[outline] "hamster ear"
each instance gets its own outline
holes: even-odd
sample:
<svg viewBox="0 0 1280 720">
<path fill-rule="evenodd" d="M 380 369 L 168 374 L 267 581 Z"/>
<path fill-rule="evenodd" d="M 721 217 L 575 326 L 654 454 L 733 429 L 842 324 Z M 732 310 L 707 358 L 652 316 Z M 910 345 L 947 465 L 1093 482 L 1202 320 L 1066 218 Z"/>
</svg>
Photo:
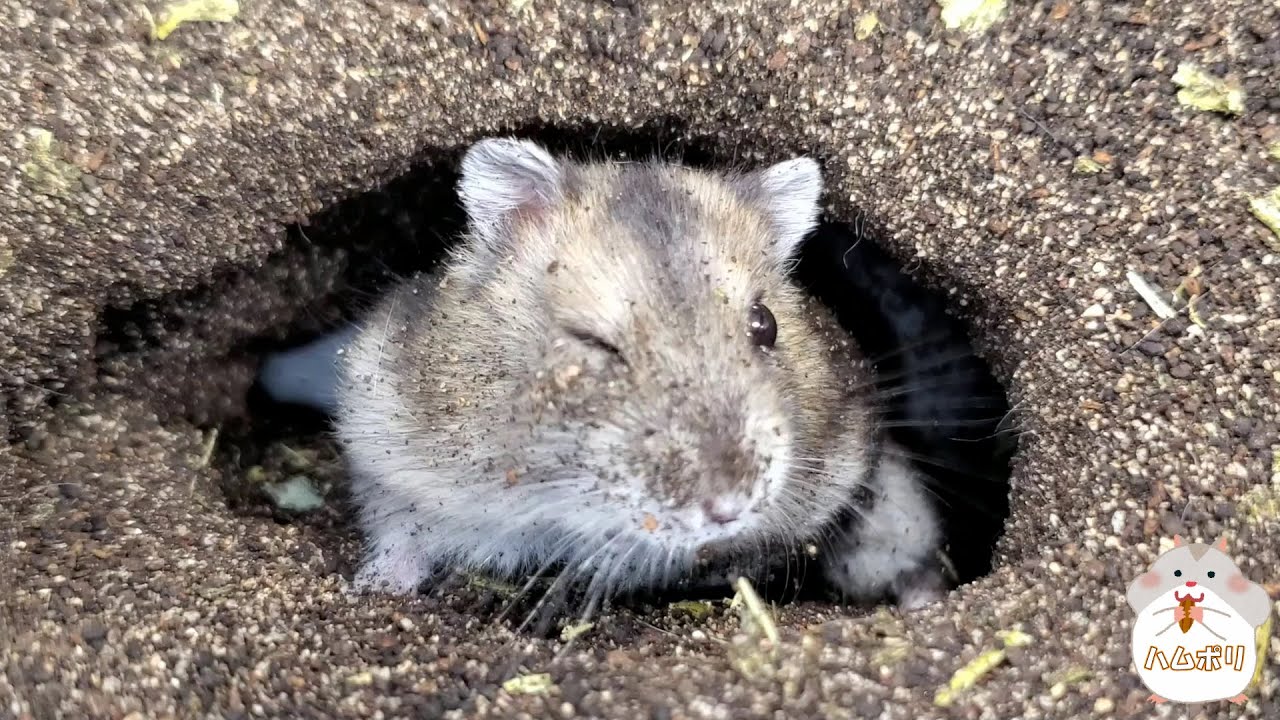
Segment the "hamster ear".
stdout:
<svg viewBox="0 0 1280 720">
<path fill-rule="evenodd" d="M 778 163 L 750 174 L 746 177 L 754 185 L 752 194 L 759 198 L 771 220 L 776 244 L 773 250 L 775 259 L 780 262 L 787 262 L 793 259 L 799 247 L 816 225 L 821 209 L 820 202 L 823 189 L 823 180 L 819 164 L 810 157 L 800 157 Z"/>
<path fill-rule="evenodd" d="M 1183 539 L 1180 534 L 1175 534 L 1173 541 L 1174 548 L 1183 546 L 1185 543 Z"/>
<path fill-rule="evenodd" d="M 458 191 L 473 230 L 481 239 L 492 240 L 496 229 L 518 213 L 536 212 L 551 205 L 560 199 L 563 170 L 561 163 L 535 142 L 513 138 L 488 138 L 475 143 L 466 153 L 461 162 Z"/>
<path fill-rule="evenodd" d="M 1228 552 L 1227 538 L 1224 534 L 1218 540 L 1213 543 L 1213 547 L 1214 547 L 1224 553 Z"/>
</svg>

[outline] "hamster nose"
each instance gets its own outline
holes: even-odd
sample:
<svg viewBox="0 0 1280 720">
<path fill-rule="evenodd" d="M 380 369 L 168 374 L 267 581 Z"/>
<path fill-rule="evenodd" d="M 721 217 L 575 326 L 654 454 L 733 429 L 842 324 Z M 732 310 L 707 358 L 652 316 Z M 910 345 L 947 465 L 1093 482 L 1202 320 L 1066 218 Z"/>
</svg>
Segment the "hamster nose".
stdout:
<svg viewBox="0 0 1280 720">
<path fill-rule="evenodd" d="M 734 521 L 741 515 L 744 505 L 741 501 L 721 497 L 703 500 L 701 507 L 706 517 L 715 524 L 724 525 Z"/>
<path fill-rule="evenodd" d="M 1184 584 L 1188 587 L 1194 587 L 1198 584 L 1197 583 L 1196 581 L 1188 581 Z"/>
</svg>

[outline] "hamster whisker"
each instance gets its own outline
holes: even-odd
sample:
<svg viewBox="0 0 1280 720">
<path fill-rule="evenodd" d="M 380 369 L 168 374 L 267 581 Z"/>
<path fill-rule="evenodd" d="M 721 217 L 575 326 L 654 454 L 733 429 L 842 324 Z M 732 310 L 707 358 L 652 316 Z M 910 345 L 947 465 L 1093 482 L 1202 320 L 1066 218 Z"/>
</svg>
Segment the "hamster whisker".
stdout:
<svg viewBox="0 0 1280 720">
<path fill-rule="evenodd" d="M 790 458 L 791 466 L 803 469 L 809 472 L 830 472 L 830 465 L 829 461 L 817 457 L 812 458 L 800 456 L 794 456 Z"/>
<path fill-rule="evenodd" d="M 914 339 L 910 342 L 900 343 L 896 345 L 894 349 L 876 353 L 870 353 L 865 357 L 869 361 L 875 363 L 898 357 L 908 352 L 916 351 L 933 344 L 948 344 L 952 339 L 952 333 L 947 330 L 939 330 Z M 966 352 L 959 357 L 970 357 L 974 353 Z"/>
<path fill-rule="evenodd" d="M 495 620 L 495 622 L 501 623 L 534 586 L 546 571 L 563 559 L 567 550 L 575 541 L 581 539 L 572 534 L 564 538 L 547 556 L 547 560 L 530 576 L 522 587 L 515 595 L 508 599 L 506 605 Z"/>
<path fill-rule="evenodd" d="M 598 607 L 601 600 L 608 592 L 611 585 L 612 570 L 611 566 L 615 564 L 616 557 L 606 556 L 602 563 L 593 570 L 585 591 L 585 599 L 584 606 L 578 617 L 579 625 L 589 622 Z M 566 655 L 573 646 L 576 638 L 570 638 L 554 656 L 553 661 L 559 661 Z"/>
<path fill-rule="evenodd" d="M 940 502 L 949 509 L 954 509 L 958 506 L 963 506 L 969 510 L 991 517 L 995 517 L 1002 514 L 997 508 L 979 498 L 935 482 L 930 481 L 924 484 L 924 488 Z"/>
<path fill-rule="evenodd" d="M 868 436 L 899 427 L 935 428 L 919 434 L 929 442 L 1005 409 L 983 394 L 990 383 L 961 334 L 897 287 L 871 288 L 872 303 L 843 297 L 832 307 L 778 266 L 800 267 L 800 245 L 821 225 L 822 167 L 812 159 L 795 158 L 770 170 L 717 179 L 714 172 L 639 167 L 569 168 L 533 142 L 490 138 L 467 151 L 458 181 L 467 228 L 438 270 L 416 275 L 366 310 L 343 362 L 343 386 L 333 424 L 349 461 L 352 490 L 366 534 L 389 554 L 367 559 L 361 573 L 403 585 L 438 567 L 483 571 L 514 581 L 497 619 L 514 637 L 574 614 L 592 619 L 620 592 L 699 581 L 693 561 L 719 579 L 724 566 L 753 572 L 762 587 L 795 584 L 814 541 L 865 555 L 877 574 L 911 574 L 915 555 L 936 550 L 932 502 L 894 462 L 875 467 L 876 445 Z M 740 522 L 720 522 L 737 507 L 737 498 L 705 497 L 707 491 L 764 455 L 775 457 Z M 907 486 L 893 501 L 913 509 L 857 528 L 844 521 L 873 513 L 856 489 L 895 490 Z M 511 193 L 536 192 L 551 222 L 532 225 L 509 222 L 527 199 Z M 605 204 L 571 191 L 562 181 L 577 174 L 612 197 L 618 187 L 636 190 Z M 764 370 L 756 353 L 776 346 L 778 317 L 784 318 L 784 343 L 777 372 Z M 910 412 L 933 397 L 946 407 L 931 406 L 956 422 L 920 423 Z M 839 326 L 861 312 L 870 341 Z M 708 209 L 687 199 L 691 187 L 717 200 Z M 759 202 L 741 202 L 746 188 L 776 220 L 761 223 Z M 863 542 L 886 525 L 895 533 L 887 542 Z M 374 515 L 387 507 L 405 512 L 381 523 Z M 786 171 L 789 180 L 781 191 L 767 173 Z M 503 259 L 512 242 L 529 251 Z M 769 309 L 751 288 L 768 288 Z M 402 214 L 392 219 L 406 230 L 413 218 Z M 713 294 L 737 311 L 706 302 Z M 484 588 L 488 608 L 496 589 Z"/>
<path fill-rule="evenodd" d="M 988 410 L 1006 407 L 1004 402 L 994 396 L 986 395 L 973 395 L 968 397 L 948 402 L 930 402 L 928 407 L 941 410 L 961 411 L 965 410 L 978 409 Z M 880 406 L 873 410 L 880 415 L 891 415 L 891 409 Z M 1003 410 L 1001 417 L 1010 413 Z"/>
<path fill-rule="evenodd" d="M 618 533 L 604 543 L 581 560 L 574 558 L 567 561 L 564 568 L 557 575 L 550 588 L 546 591 L 515 632 L 518 634 L 524 631 L 545 607 L 553 596 L 558 596 L 561 602 L 568 586 L 574 580 L 581 577 L 584 570 L 600 555 L 610 548 L 625 533 Z M 542 633 L 545 629 L 540 621 L 538 634 Z M 554 607 L 547 608 L 547 614 L 554 614 Z"/>
<path fill-rule="evenodd" d="M 950 378 L 945 380 L 926 381 L 897 385 L 891 385 L 877 389 L 869 395 L 876 400 L 884 400 L 929 390 L 935 390 L 943 388 L 968 386 L 972 384 L 972 380 L 965 378 Z"/>
<path fill-rule="evenodd" d="M 963 486 L 959 487 L 952 486 L 940 481 L 928 473 L 921 473 L 923 481 L 922 486 L 949 508 L 953 508 L 957 505 L 962 505 L 992 517 L 1003 514 L 983 501 L 980 497 L 976 497 Z M 986 475 L 958 467 L 928 456 L 905 452 L 893 452 L 897 457 L 940 467 L 945 470 L 981 481 L 995 481 L 998 474 Z"/>
<path fill-rule="evenodd" d="M 945 428 L 954 427 L 958 428 L 971 427 L 981 427 L 990 425 L 992 420 L 998 420 L 1000 416 L 959 420 L 955 419 L 937 420 L 919 420 L 882 421 L 877 423 L 877 427 L 883 429 L 908 428 Z"/>
<path fill-rule="evenodd" d="M 971 478 L 987 480 L 993 479 L 992 476 L 967 467 L 948 462 L 938 457 L 917 452 L 905 450 L 900 448 L 885 449 L 885 454 L 897 458 L 923 463 Z"/>
<path fill-rule="evenodd" d="M 885 382 L 899 379 L 920 373 L 939 370 L 956 363 L 974 358 L 972 353 L 964 351 L 962 352 L 943 353 L 929 356 L 925 361 L 914 361 L 892 371 L 874 373 L 872 382 Z M 884 358 L 874 360 L 868 359 L 873 367 L 884 361 Z M 972 383 L 972 377 L 967 381 Z"/>
<path fill-rule="evenodd" d="M 1019 439 L 1025 436 L 1036 436 L 1036 431 L 1026 428 L 1006 428 L 990 433 L 973 437 L 950 436 L 945 439 L 952 442 L 979 443 L 996 440 Z M 946 427 L 944 424 L 938 427 Z"/>
</svg>

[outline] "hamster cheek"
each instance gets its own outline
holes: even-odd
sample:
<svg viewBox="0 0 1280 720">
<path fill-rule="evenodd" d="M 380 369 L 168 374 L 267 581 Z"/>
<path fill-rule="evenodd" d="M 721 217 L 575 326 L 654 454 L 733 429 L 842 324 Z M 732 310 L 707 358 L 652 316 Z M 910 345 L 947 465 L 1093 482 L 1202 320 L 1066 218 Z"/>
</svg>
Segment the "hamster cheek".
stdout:
<svg viewBox="0 0 1280 720">
<path fill-rule="evenodd" d="M 1238 594 L 1243 593 L 1249 589 L 1250 582 L 1242 573 L 1238 572 L 1229 577 L 1227 584 L 1229 591 Z"/>
<path fill-rule="evenodd" d="M 1145 588 L 1156 588 L 1160 583 L 1161 579 L 1159 574 L 1153 571 L 1142 574 L 1139 581 L 1141 586 Z"/>
</svg>

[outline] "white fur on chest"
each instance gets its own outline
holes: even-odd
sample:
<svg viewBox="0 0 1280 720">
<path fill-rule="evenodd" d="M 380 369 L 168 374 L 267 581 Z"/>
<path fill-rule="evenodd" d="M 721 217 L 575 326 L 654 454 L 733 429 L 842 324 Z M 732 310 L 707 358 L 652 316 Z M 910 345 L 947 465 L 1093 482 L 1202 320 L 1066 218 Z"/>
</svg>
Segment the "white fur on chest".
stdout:
<svg viewBox="0 0 1280 720">
<path fill-rule="evenodd" d="M 871 483 L 876 496 L 870 509 L 862 513 L 853 530 L 836 543 L 827 560 L 827 573 L 832 582 L 853 598 L 860 600 L 877 598 L 887 593 L 897 596 L 900 605 L 908 608 L 920 606 L 939 599 L 944 589 L 935 564 L 942 536 L 939 520 L 926 493 L 925 478 L 906 461 L 894 454 L 895 448 L 886 441 L 885 454 Z"/>
</svg>

